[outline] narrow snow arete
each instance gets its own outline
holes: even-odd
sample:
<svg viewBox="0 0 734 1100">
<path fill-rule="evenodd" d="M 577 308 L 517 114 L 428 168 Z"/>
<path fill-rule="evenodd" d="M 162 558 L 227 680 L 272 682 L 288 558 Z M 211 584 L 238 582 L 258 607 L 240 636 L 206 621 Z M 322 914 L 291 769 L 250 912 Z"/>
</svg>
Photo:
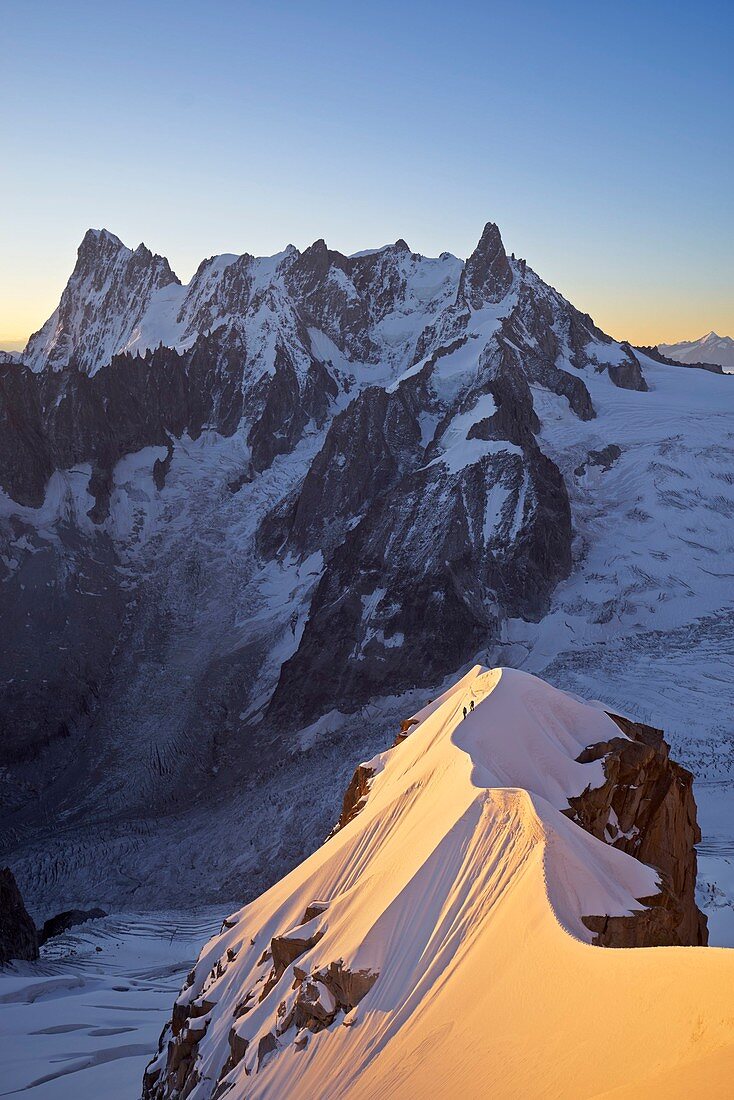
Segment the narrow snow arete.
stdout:
<svg viewBox="0 0 734 1100">
<path fill-rule="evenodd" d="M 722 1095 L 734 1069 L 731 1004 L 734 952 L 690 947 L 607 950 L 591 946 L 600 918 L 645 925 L 646 911 L 659 905 L 663 874 L 621 848 L 642 843 L 651 823 L 642 798 L 636 823 L 625 829 L 608 809 L 601 840 L 568 818 L 571 806 L 605 785 L 608 757 L 588 750 L 630 741 L 610 715 L 519 671 L 476 667 L 406 725 L 397 745 L 361 767 L 369 778 L 361 797 L 346 800 L 344 824 L 312 856 L 254 902 L 225 920 L 222 933 L 207 944 L 187 980 L 145 1079 L 145 1100 L 277 1097 L 330 1100 L 396 1096 L 636 1096 L 695 1086 L 697 1095 Z M 695 808 L 681 821 L 680 859 L 694 859 Z M 616 793 L 625 798 L 644 778 L 649 759 L 635 774 L 617 775 Z M 669 811 L 682 804 L 678 776 L 668 785 Z M 662 836 L 659 855 L 676 845 L 675 835 Z"/>
</svg>

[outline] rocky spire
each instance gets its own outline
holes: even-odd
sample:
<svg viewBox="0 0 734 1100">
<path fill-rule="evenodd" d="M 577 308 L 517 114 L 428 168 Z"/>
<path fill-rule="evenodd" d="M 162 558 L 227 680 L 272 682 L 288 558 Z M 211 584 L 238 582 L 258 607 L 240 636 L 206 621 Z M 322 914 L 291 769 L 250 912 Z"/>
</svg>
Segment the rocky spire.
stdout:
<svg viewBox="0 0 734 1100">
<path fill-rule="evenodd" d="M 488 222 L 474 251 L 467 260 L 460 279 L 457 300 L 477 309 L 490 302 L 498 302 L 506 295 L 512 283 L 512 272 L 498 228 L 494 223 Z"/>
</svg>

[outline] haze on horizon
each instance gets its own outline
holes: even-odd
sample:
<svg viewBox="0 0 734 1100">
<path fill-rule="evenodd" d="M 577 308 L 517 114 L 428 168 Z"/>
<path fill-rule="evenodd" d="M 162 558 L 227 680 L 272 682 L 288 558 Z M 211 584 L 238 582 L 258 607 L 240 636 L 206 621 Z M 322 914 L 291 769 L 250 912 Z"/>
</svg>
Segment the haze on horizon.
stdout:
<svg viewBox="0 0 734 1100">
<path fill-rule="evenodd" d="M 87 227 L 107 227 L 133 248 L 141 241 L 166 257 L 184 282 L 203 258 L 222 251 L 272 254 L 290 242 L 303 249 L 319 236 L 346 254 L 404 237 L 416 252 L 470 254 L 486 220 L 497 221 L 506 244 L 613 336 L 641 343 L 693 339 L 711 330 L 734 335 L 734 201 L 732 197 L 734 77 L 730 63 L 734 9 L 719 0 L 673 9 L 660 2 L 622 3 L 603 11 L 572 0 L 551 7 L 533 0 L 509 10 L 501 4 L 375 3 L 360 12 L 322 1 L 307 5 L 162 0 L 153 7 L 135 0 L 121 7 L 0 1 L 5 47 L 0 83 L 4 170 L 0 184 L 0 347 L 19 347 L 52 313 L 74 262 L 76 250 Z"/>
</svg>

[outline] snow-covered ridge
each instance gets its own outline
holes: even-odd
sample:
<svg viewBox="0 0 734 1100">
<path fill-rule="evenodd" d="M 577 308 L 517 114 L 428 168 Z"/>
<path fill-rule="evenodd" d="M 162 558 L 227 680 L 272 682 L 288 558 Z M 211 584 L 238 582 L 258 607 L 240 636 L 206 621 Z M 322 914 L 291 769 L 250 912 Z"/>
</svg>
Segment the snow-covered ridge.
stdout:
<svg viewBox="0 0 734 1100">
<path fill-rule="evenodd" d="M 146 1100 L 185 1095 L 195 1100 L 226 1097 L 353 1098 L 386 1095 L 486 1096 L 489 1079 L 495 1096 L 594 1095 L 625 1085 L 632 1090 L 648 1078 L 679 1068 L 715 1090 L 734 1057 L 734 1044 L 727 1016 L 734 961 L 732 952 L 672 948 L 658 952 L 592 950 L 584 914 L 626 915 L 642 909 L 639 899 L 657 893 L 658 873 L 582 830 L 562 813 L 570 798 L 603 781 L 602 765 L 577 761 L 585 746 L 621 735 L 606 713 L 519 671 L 476 667 L 416 716 L 404 743 L 369 762 L 372 784 L 361 812 L 281 882 L 224 922 L 222 934 L 207 943 L 181 994 L 145 1081 Z M 603 1025 L 586 1027 L 583 990 L 604 1006 Z"/>
<path fill-rule="evenodd" d="M 412 254 L 404 241 L 347 257 L 328 251 L 322 241 L 301 253 L 292 245 L 270 257 L 225 254 L 202 261 L 189 284 L 183 286 L 164 258 L 151 253 L 142 243 L 133 251 L 107 230 L 89 230 L 80 246 L 75 267 L 56 311 L 27 344 L 22 360 L 36 372 L 48 366 L 58 370 L 73 362 L 90 375 L 109 363 L 114 356 L 126 352 L 142 354 L 161 345 L 184 351 L 199 335 L 222 327 L 243 331 L 264 304 L 287 300 L 295 289 L 285 284 L 285 275 L 303 255 L 307 261 L 322 250 L 328 257 L 326 274 L 336 293 L 357 303 L 366 302 L 375 341 L 388 354 L 392 347 L 413 339 L 456 292 L 463 263 L 447 252 L 435 259 Z"/>
<path fill-rule="evenodd" d="M 727 372 L 734 372 L 734 338 L 727 336 L 722 336 L 711 330 L 704 336 L 694 340 L 670 344 L 662 343 L 658 344 L 659 351 L 668 357 L 682 363 L 707 363 L 719 365 Z"/>
<path fill-rule="evenodd" d="M 42 328 L 30 338 L 22 358 L 35 371 L 47 365 L 59 370 L 73 360 L 90 374 L 129 343 L 135 330 L 147 333 L 153 341 L 175 307 L 180 294 L 180 283 L 165 258 L 152 254 L 142 242 L 133 252 L 108 230 L 89 229 L 79 247 L 76 265 L 56 310 Z"/>
</svg>

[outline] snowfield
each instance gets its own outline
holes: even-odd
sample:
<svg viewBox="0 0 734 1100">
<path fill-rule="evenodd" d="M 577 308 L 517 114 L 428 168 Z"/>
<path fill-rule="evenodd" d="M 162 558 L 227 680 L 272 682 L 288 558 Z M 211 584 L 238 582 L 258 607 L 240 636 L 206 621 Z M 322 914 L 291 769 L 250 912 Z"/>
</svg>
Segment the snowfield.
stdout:
<svg viewBox="0 0 734 1100">
<path fill-rule="evenodd" d="M 191 965 L 202 939 L 221 926 L 220 913 L 205 909 L 200 912 L 159 913 L 152 916 L 128 913 L 88 922 L 48 942 L 37 963 L 18 962 L 0 971 L 0 1096 L 29 1094 L 36 1100 L 132 1100 L 139 1095 L 141 1075 L 170 1006 L 170 1002 Z"/>
<path fill-rule="evenodd" d="M 362 811 L 291 874 L 225 922 L 225 931 L 206 946 L 177 1005 L 196 1005 L 200 1080 L 187 1095 L 196 1100 L 224 1094 L 230 1100 L 272 1098 L 475 1097 L 691 1096 L 725 1094 L 734 1070 L 734 1018 L 731 1001 L 734 953 L 721 949 L 673 948 L 609 950 L 588 946 L 592 935 L 580 918 L 589 914 L 625 915 L 641 907 L 636 899 L 657 892 L 655 871 L 589 835 L 559 812 L 570 796 L 601 780 L 601 764 L 578 765 L 576 758 L 585 745 L 620 733 L 606 713 L 519 671 L 476 667 L 424 711 L 405 742 L 369 763 L 375 774 Z M 369 976 L 372 985 L 355 1008 L 315 1034 L 287 1023 L 298 993 L 294 976 L 323 973 L 334 962 L 345 971 Z M 311 945 L 272 982 L 271 939 L 297 937 Z M 316 1011 L 334 1012 L 325 985 L 316 999 Z"/>
</svg>

